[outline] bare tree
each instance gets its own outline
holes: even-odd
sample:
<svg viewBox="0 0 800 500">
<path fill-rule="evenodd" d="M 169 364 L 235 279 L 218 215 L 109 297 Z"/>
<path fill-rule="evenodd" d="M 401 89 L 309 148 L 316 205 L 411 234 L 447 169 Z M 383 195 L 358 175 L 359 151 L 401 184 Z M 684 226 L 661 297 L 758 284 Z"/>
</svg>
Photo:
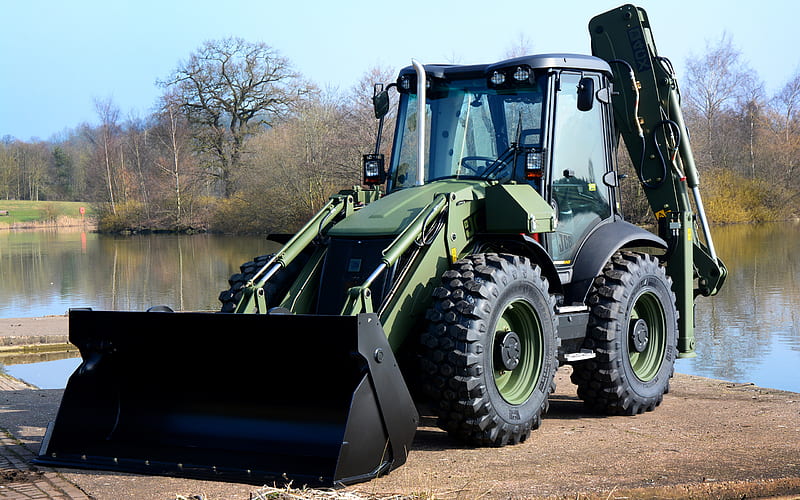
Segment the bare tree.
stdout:
<svg viewBox="0 0 800 500">
<path fill-rule="evenodd" d="M 115 142 L 119 129 L 118 123 L 119 115 L 119 110 L 110 99 L 95 99 L 94 102 L 96 111 L 101 122 L 98 132 L 98 137 L 93 138 L 93 141 L 99 149 L 105 172 L 106 187 L 109 201 L 112 213 L 116 214 L 116 202 L 113 171 L 112 160 L 114 154 Z"/>
<path fill-rule="evenodd" d="M 797 120 L 800 109 L 800 71 L 798 71 L 784 86 L 775 96 L 773 100 L 782 114 L 784 131 L 787 138 L 790 134 L 792 122 Z"/>
<path fill-rule="evenodd" d="M 48 145 L 43 142 L 38 141 L 27 145 L 26 150 L 26 158 L 25 173 L 28 192 L 28 199 L 37 201 L 41 199 L 47 183 L 47 174 L 52 158 Z"/>
<path fill-rule="evenodd" d="M 165 153 L 158 156 L 155 162 L 158 167 L 172 179 L 172 189 L 174 196 L 174 224 L 179 227 L 183 224 L 184 205 L 183 200 L 183 180 L 184 173 L 187 168 L 188 144 L 189 131 L 185 116 L 181 111 L 181 104 L 174 94 L 169 93 L 163 96 L 159 116 L 158 124 L 155 130 L 155 134 Z"/>
<path fill-rule="evenodd" d="M 0 196 L 7 200 L 11 199 L 15 196 L 15 191 L 14 187 L 16 183 L 16 179 L 18 172 L 18 167 L 11 146 L 10 142 L 5 141 L 0 144 Z"/>
<path fill-rule="evenodd" d="M 0 188 L 4 190 L 6 198 L 24 199 L 37 201 L 44 193 L 48 179 L 47 174 L 51 159 L 51 155 L 47 144 L 39 141 L 31 142 L 25 142 L 14 140 L 3 145 L 0 154 Z"/>
<path fill-rule="evenodd" d="M 747 73 L 743 81 L 743 86 L 737 99 L 736 108 L 740 124 L 737 129 L 741 131 L 746 145 L 747 158 L 741 162 L 743 166 L 749 167 L 745 173 L 752 178 L 756 178 L 756 163 L 760 154 L 759 142 L 766 103 L 763 83 L 755 77 L 754 73 Z"/>
<path fill-rule="evenodd" d="M 713 147 L 721 144 L 720 128 L 723 112 L 730 109 L 741 95 L 743 89 L 752 87 L 752 72 L 742 60 L 740 51 L 734 47 L 731 39 L 727 34 L 723 34 L 720 40 L 713 46 L 707 44 L 705 56 L 691 58 L 687 62 L 687 105 L 689 113 L 694 113 L 698 118 L 702 127 L 702 139 L 711 154 L 712 163 L 722 149 Z"/>
<path fill-rule="evenodd" d="M 780 134 L 782 144 L 780 149 L 782 153 L 780 159 L 783 164 L 787 179 L 794 179 L 794 173 L 797 163 L 797 157 L 800 150 L 800 71 L 798 71 L 773 98 L 773 103 L 777 119 L 771 124 L 773 129 Z"/>
<path fill-rule="evenodd" d="M 517 36 L 507 47 L 503 56 L 504 58 L 508 59 L 528 55 L 533 53 L 533 47 L 534 45 L 530 38 L 522 32 L 519 32 Z"/>
<path fill-rule="evenodd" d="M 137 180 L 138 194 L 138 198 L 142 203 L 146 217 L 150 219 L 150 201 L 148 181 L 146 173 L 149 153 L 148 140 L 149 130 L 145 121 L 135 116 L 131 115 L 124 125 L 124 134 L 123 139 L 126 150 L 132 161 Z"/>
<path fill-rule="evenodd" d="M 304 218 L 318 210 L 331 194 L 341 188 L 358 182 L 358 168 L 348 162 L 347 148 L 342 143 L 347 133 L 347 126 L 342 109 L 335 94 L 318 93 L 298 107 L 293 117 L 278 127 L 266 131 L 254 141 L 252 146 L 259 153 L 254 156 L 253 173 L 257 175 L 243 183 L 251 188 L 256 185 L 269 186 L 277 185 L 283 192 L 285 203 L 293 207 L 292 212 Z"/>
<path fill-rule="evenodd" d="M 240 166 L 245 140 L 258 126 L 272 127 L 289 112 L 302 96 L 308 92 L 308 86 L 292 68 L 288 60 L 264 43 L 250 43 L 238 37 L 207 42 L 189 57 L 187 61 L 179 65 L 170 79 L 162 83 L 164 87 L 174 88 L 191 123 L 196 126 L 195 139 L 202 150 L 213 158 L 208 172 L 219 179 L 222 195 L 227 198 L 233 192 L 232 175 Z"/>
<path fill-rule="evenodd" d="M 397 76 L 394 70 L 384 67 L 376 66 L 366 71 L 359 80 L 351 89 L 347 96 L 344 107 L 345 115 L 348 125 L 344 131 L 349 135 L 345 145 L 345 150 L 348 154 L 348 162 L 355 166 L 358 176 L 361 154 L 374 152 L 378 123 L 375 117 L 372 99 L 375 92 L 375 84 L 384 84 L 384 88 L 391 84 Z M 380 152 L 385 154 L 387 159 L 389 158 L 396 114 L 396 100 L 398 95 L 395 90 L 390 90 L 390 105 L 389 114 L 385 117 Z"/>
</svg>

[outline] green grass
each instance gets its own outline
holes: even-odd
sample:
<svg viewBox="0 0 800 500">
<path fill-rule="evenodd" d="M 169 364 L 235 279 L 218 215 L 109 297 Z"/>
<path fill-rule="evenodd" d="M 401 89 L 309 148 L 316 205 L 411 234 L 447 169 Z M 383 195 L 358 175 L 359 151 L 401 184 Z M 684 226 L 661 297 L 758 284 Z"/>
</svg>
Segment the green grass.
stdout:
<svg viewBox="0 0 800 500">
<path fill-rule="evenodd" d="M 0 215 L 0 226 L 9 226 L 17 223 L 40 222 L 48 222 L 64 216 L 76 219 L 81 219 L 80 207 L 85 207 L 85 217 L 90 217 L 94 216 L 94 210 L 89 204 L 82 202 L 44 201 L 0 200 L 0 212 L 7 211 L 9 215 Z"/>
</svg>

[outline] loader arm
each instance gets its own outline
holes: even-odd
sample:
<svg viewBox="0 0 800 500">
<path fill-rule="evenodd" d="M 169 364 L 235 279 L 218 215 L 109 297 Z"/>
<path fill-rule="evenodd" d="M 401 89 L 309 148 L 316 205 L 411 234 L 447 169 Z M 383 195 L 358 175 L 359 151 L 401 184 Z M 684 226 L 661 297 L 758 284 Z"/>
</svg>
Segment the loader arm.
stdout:
<svg viewBox="0 0 800 500">
<path fill-rule="evenodd" d="M 680 357 L 694 357 L 694 335 L 693 300 L 698 295 L 709 296 L 717 293 L 727 277 L 726 267 L 716 254 L 699 191 L 699 178 L 680 106 L 680 95 L 677 79 L 669 60 L 658 55 L 647 16 L 644 10 L 631 5 L 625 5 L 592 18 L 589 26 L 593 55 L 606 60 L 613 69 L 614 85 L 611 97 L 618 133 L 622 135 L 628 152 L 658 224 L 659 235 L 669 243 L 669 249 L 665 257 L 680 312 L 678 347 Z"/>
<path fill-rule="evenodd" d="M 381 196 L 381 192 L 377 189 L 366 190 L 354 185 L 353 189 L 341 191 L 330 197 L 327 203 L 296 233 L 263 265 L 245 285 L 243 296 L 236 308 L 235 313 L 266 313 L 268 309 L 265 298 L 264 286 L 276 273 L 285 268 L 305 250 L 310 246 L 315 239 L 326 234 L 329 229 L 342 219 L 350 215 L 360 207 L 367 205 Z"/>
</svg>

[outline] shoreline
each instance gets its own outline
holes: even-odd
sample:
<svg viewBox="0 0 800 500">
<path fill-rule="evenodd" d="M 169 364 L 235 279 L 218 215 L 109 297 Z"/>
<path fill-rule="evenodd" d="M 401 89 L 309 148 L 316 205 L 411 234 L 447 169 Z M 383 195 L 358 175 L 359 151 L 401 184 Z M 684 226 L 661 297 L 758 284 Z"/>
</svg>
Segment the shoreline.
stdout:
<svg viewBox="0 0 800 500">
<path fill-rule="evenodd" d="M 68 316 L 65 314 L 61 315 L 50 315 L 33 317 L 13 318 L 0 318 L 0 346 L 13 344 L 8 338 L 13 337 L 19 338 L 17 345 L 23 345 L 24 339 L 28 337 L 56 337 L 66 339 L 68 335 Z M 50 343 L 37 341 L 32 344 L 43 343 Z"/>
</svg>

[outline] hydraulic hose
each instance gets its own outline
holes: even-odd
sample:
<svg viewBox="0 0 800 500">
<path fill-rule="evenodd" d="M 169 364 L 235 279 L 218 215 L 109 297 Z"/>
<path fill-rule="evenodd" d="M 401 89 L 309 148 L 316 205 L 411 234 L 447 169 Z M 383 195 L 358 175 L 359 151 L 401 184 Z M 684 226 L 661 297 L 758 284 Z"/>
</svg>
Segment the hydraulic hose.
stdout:
<svg viewBox="0 0 800 500">
<path fill-rule="evenodd" d="M 622 59 L 611 59 L 608 64 L 614 63 L 621 64 L 627 68 L 634 97 L 633 121 L 638 135 L 641 141 L 641 156 L 638 168 L 635 168 L 639 181 L 645 188 L 652 189 L 656 189 L 662 185 L 665 180 L 666 174 L 666 170 L 660 181 L 655 183 L 651 183 L 644 178 L 643 170 L 646 156 L 646 142 L 645 135 L 640 123 L 638 113 L 640 98 L 639 87 L 633 67 L 626 61 Z"/>
</svg>

